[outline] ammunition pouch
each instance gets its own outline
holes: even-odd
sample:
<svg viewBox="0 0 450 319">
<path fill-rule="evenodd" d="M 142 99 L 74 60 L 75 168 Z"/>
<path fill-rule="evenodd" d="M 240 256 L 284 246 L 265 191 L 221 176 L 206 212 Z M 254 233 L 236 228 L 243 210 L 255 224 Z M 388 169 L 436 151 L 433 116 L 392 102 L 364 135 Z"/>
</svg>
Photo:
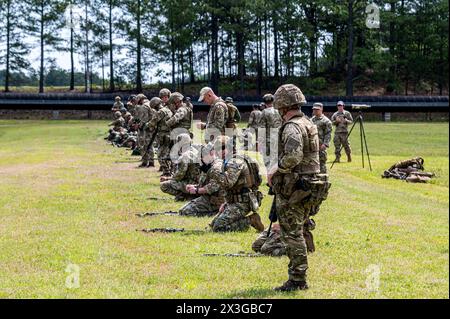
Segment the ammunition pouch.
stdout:
<svg viewBox="0 0 450 319">
<path fill-rule="evenodd" d="M 274 192 L 281 195 L 288 200 L 289 205 L 299 205 L 306 206 L 310 213 L 312 215 L 316 214 L 321 203 L 327 198 L 329 189 L 331 185 L 326 174 L 310 175 L 303 175 L 296 173 L 291 173 L 289 174 L 276 174 L 273 176 L 272 183 Z"/>
</svg>

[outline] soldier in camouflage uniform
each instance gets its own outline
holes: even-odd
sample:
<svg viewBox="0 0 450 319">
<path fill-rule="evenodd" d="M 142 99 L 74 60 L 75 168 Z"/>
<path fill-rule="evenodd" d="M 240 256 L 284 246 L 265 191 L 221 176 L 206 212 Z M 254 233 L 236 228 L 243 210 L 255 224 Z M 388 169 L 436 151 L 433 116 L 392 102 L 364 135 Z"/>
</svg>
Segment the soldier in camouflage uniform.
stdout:
<svg viewBox="0 0 450 319">
<path fill-rule="evenodd" d="M 264 163 L 266 167 L 269 167 L 271 161 L 276 161 L 276 157 L 275 150 L 272 150 L 271 147 L 275 147 L 278 136 L 278 130 L 282 124 L 282 120 L 280 115 L 278 111 L 273 106 L 273 101 L 274 99 L 272 94 L 267 94 L 263 96 L 263 99 L 265 107 L 261 113 L 260 127 L 264 129 L 265 133 L 265 144 L 260 145 L 260 150 L 263 156 Z M 270 133 L 273 132 L 273 134 Z"/>
<path fill-rule="evenodd" d="M 263 231 L 258 237 L 252 245 L 253 251 L 266 255 L 279 257 L 280 256 L 286 255 L 286 247 L 281 238 L 281 232 L 279 224 L 273 224 L 270 233 L 269 237 L 267 238 L 268 230 Z"/>
<path fill-rule="evenodd" d="M 320 172 L 321 173 L 326 174 L 327 172 L 326 164 L 327 160 L 327 149 L 330 145 L 332 129 L 332 124 L 330 120 L 323 114 L 323 103 L 313 103 L 313 116 L 310 120 L 317 126 L 320 146 L 319 147 Z"/>
<path fill-rule="evenodd" d="M 113 128 L 111 128 L 115 131 L 118 131 L 125 126 L 125 120 L 119 110 L 114 113 L 114 121 L 108 124 L 108 126 L 113 126 Z"/>
<path fill-rule="evenodd" d="M 236 125 L 237 122 L 240 122 L 241 118 L 240 112 L 239 111 L 237 107 L 233 104 L 234 102 L 232 98 L 228 96 L 225 100 L 225 104 L 227 105 L 228 115 L 227 121 L 226 122 L 226 126 L 227 128 L 231 128 L 234 130 L 237 128 Z"/>
<path fill-rule="evenodd" d="M 252 109 L 253 107 L 253 109 L 249 116 L 246 133 L 250 135 L 253 139 L 254 136 L 255 145 L 257 151 L 259 148 L 258 138 L 259 139 L 258 131 L 261 124 L 262 113 L 258 104 L 253 104 Z M 253 145 L 252 141 L 248 141 L 248 145 L 252 144 Z"/>
<path fill-rule="evenodd" d="M 150 106 L 150 102 L 145 95 L 139 94 L 137 97 L 136 116 L 140 122 L 138 137 L 138 142 L 141 149 L 142 159 L 142 164 L 138 167 L 154 167 L 154 149 L 151 141 L 152 133 L 148 126 L 148 122 L 156 116 L 156 110 Z"/>
<path fill-rule="evenodd" d="M 307 256 L 307 248 L 304 236 L 304 226 L 308 219 L 312 208 L 317 208 L 325 198 L 329 188 L 329 184 L 318 180 L 316 174 L 320 172 L 319 153 L 319 142 L 317 128 L 300 110 L 301 105 L 306 104 L 306 100 L 300 89 L 291 83 L 279 87 L 274 96 L 274 107 L 279 110 L 283 120 L 283 124 L 279 132 L 278 149 L 278 163 L 269 169 L 267 180 L 275 195 L 276 210 L 281 230 L 281 237 L 286 246 L 286 250 L 290 261 L 288 269 L 289 280 L 274 290 L 281 291 L 289 291 L 307 289 L 306 272 L 308 267 Z"/>
<path fill-rule="evenodd" d="M 210 109 L 207 118 L 207 122 L 205 123 L 202 122 L 197 124 L 197 128 L 205 131 L 205 142 L 208 143 L 213 140 L 218 136 L 225 134 L 226 123 L 228 118 L 228 109 L 224 101 L 220 97 L 216 96 L 213 90 L 209 87 L 203 87 L 200 92 L 200 96 L 198 101 L 210 105 Z"/>
<path fill-rule="evenodd" d="M 333 114 L 331 118 L 332 124 L 336 126 L 334 138 L 335 153 L 336 157 L 336 162 L 340 162 L 341 153 L 340 152 L 342 144 L 344 148 L 347 156 L 348 163 L 353 159 L 351 157 L 351 149 L 350 144 L 348 138 L 348 126 L 353 123 L 353 119 L 351 113 L 343 109 L 345 105 L 343 101 L 338 101 L 337 105 L 338 111 Z"/>
<path fill-rule="evenodd" d="M 163 105 L 162 101 L 159 97 L 155 97 L 151 99 L 150 103 L 153 109 L 158 109 L 155 115 L 148 123 L 148 128 L 152 135 L 152 139 L 156 138 L 158 145 L 158 151 L 157 155 L 161 170 L 163 176 L 171 176 L 172 164 L 170 158 L 170 152 L 172 145 L 170 137 L 170 127 L 166 124 L 173 115 L 169 108 L 165 105 Z"/>
<path fill-rule="evenodd" d="M 219 213 L 215 216 L 210 225 L 214 232 L 244 231 L 248 229 L 250 225 L 260 232 L 264 230 L 264 226 L 257 211 L 261 203 L 262 197 L 262 193 L 257 190 L 259 186 L 247 161 L 244 157 L 236 155 L 234 147 L 231 138 L 227 136 L 219 136 L 214 143 L 215 152 L 220 155 L 224 162 L 220 182 L 221 187 L 226 193 L 226 201 L 220 208 Z"/>
<path fill-rule="evenodd" d="M 168 103 L 171 93 L 170 89 L 164 88 L 160 90 L 159 94 L 159 98 L 160 98 L 162 102 L 161 107 L 164 106 L 169 107 L 169 105 Z M 174 113 L 174 110 L 171 109 L 171 112 Z"/>
<path fill-rule="evenodd" d="M 112 110 L 112 112 L 120 111 L 120 109 L 124 107 L 123 102 L 122 104 L 121 98 L 120 96 L 116 96 L 115 99 L 115 101 L 111 110 Z"/>
<path fill-rule="evenodd" d="M 191 134 L 192 125 L 193 117 L 193 110 L 189 107 L 183 102 L 184 97 L 180 92 L 175 92 L 170 95 L 169 102 L 168 100 L 169 105 L 174 105 L 172 107 L 175 111 L 174 115 L 167 121 L 167 125 L 172 129 L 170 130 L 178 129 L 182 129 L 186 130 L 186 133 Z"/>
<path fill-rule="evenodd" d="M 198 184 L 189 184 L 186 186 L 186 190 L 189 194 L 199 196 L 185 204 L 179 211 L 180 215 L 189 216 L 195 216 L 199 217 L 206 216 L 212 216 L 218 213 L 220 207 L 225 201 L 224 194 L 219 183 L 223 165 L 222 161 L 215 156 L 213 145 L 214 144 L 210 143 L 205 146 L 202 146 L 200 152 L 201 160 L 200 169 L 202 173 Z"/>
<path fill-rule="evenodd" d="M 199 155 L 197 150 L 191 145 L 192 141 L 188 134 L 180 134 L 176 145 L 179 147 L 179 154 L 180 156 L 176 162 L 174 162 L 174 172 L 172 177 L 166 177 L 162 176 L 160 180 L 161 182 L 160 187 L 163 192 L 173 195 L 177 201 L 192 197 L 193 196 L 186 196 L 190 193 L 186 190 L 186 185 L 194 184 L 198 184 L 200 173 L 200 166 L 197 160 Z"/>
<path fill-rule="evenodd" d="M 136 95 L 130 95 L 127 102 L 126 107 L 127 109 L 131 114 L 134 118 L 135 114 L 136 100 Z"/>
</svg>

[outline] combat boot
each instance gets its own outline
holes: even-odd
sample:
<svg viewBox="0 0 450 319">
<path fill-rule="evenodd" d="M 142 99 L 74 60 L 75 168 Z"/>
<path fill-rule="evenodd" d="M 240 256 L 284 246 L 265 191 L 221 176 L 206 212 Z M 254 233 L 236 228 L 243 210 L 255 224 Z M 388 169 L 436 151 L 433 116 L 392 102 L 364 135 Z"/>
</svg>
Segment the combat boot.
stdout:
<svg viewBox="0 0 450 319">
<path fill-rule="evenodd" d="M 265 228 L 263 224 L 259 215 L 260 214 L 254 213 L 252 215 L 248 216 L 249 221 L 251 226 L 260 232 L 263 232 Z"/>
<path fill-rule="evenodd" d="M 352 159 L 351 154 L 347 154 L 347 162 L 352 162 Z"/>
<path fill-rule="evenodd" d="M 335 161 L 333 162 L 337 163 L 340 163 L 340 157 L 336 157 Z"/>
<path fill-rule="evenodd" d="M 147 163 L 147 167 L 155 167 L 154 161 L 150 161 L 148 162 Z"/>
<path fill-rule="evenodd" d="M 282 286 L 274 288 L 275 291 L 286 292 L 288 292 L 298 290 L 304 290 L 308 289 L 308 285 L 307 285 L 306 281 L 299 281 L 287 280 Z"/>
<path fill-rule="evenodd" d="M 143 161 L 138 167 L 139 168 L 146 168 L 148 164 L 148 162 L 147 161 Z"/>
</svg>

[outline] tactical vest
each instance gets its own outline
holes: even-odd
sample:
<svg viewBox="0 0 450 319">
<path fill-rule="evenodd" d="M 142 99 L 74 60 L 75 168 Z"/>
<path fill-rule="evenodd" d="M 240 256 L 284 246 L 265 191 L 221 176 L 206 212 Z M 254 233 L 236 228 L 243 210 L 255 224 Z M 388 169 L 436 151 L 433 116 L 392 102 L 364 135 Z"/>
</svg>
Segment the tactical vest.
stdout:
<svg viewBox="0 0 450 319">
<path fill-rule="evenodd" d="M 303 144 L 303 157 L 301 163 L 295 167 L 293 171 L 300 174 L 315 174 L 320 172 L 319 149 L 319 141 L 317 128 L 303 113 L 299 116 L 295 116 L 282 125 L 279 133 L 281 137 L 285 128 L 287 124 L 294 124 L 298 129 L 302 136 Z M 279 144 L 279 154 L 282 154 L 284 151 L 284 145 Z"/>
<path fill-rule="evenodd" d="M 186 130 L 191 131 L 193 119 L 193 110 L 185 104 L 183 102 L 182 108 L 186 109 L 186 115 L 179 123 L 179 127 L 185 128 Z"/>
<path fill-rule="evenodd" d="M 170 133 L 170 129 L 168 125 L 167 124 L 167 120 L 173 115 L 169 108 L 168 108 L 164 106 L 158 111 L 161 115 L 161 112 L 163 115 L 161 119 L 158 124 L 159 124 L 158 132 L 163 133 L 167 134 Z"/>
</svg>

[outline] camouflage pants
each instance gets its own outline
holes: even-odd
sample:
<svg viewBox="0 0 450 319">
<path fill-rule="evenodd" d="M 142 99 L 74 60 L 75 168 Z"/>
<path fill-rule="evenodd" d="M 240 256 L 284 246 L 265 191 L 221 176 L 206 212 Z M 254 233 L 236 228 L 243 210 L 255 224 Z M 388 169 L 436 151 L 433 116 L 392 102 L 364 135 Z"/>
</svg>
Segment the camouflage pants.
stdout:
<svg viewBox="0 0 450 319">
<path fill-rule="evenodd" d="M 145 130 L 143 136 L 143 145 L 142 152 L 143 150 L 142 161 L 145 163 L 150 162 L 154 162 L 154 150 L 153 145 L 150 145 L 152 136 L 151 132 L 147 130 Z"/>
<path fill-rule="evenodd" d="M 326 165 L 327 159 L 327 151 L 326 149 L 322 151 L 319 151 L 320 169 L 320 173 L 325 174 L 327 173 L 327 169 Z"/>
<path fill-rule="evenodd" d="M 251 210 L 248 203 L 237 202 L 235 203 L 226 203 L 223 212 L 215 216 L 210 225 L 214 232 L 244 231 L 248 230 L 250 225 L 249 219 L 246 216 Z"/>
<path fill-rule="evenodd" d="M 171 145 L 170 137 L 165 135 L 158 137 L 158 143 L 159 145 L 157 154 L 158 160 L 159 163 L 162 169 L 163 175 L 170 175 L 171 173 L 172 167 L 172 163 L 170 157 L 170 152 L 172 144 Z"/>
<path fill-rule="evenodd" d="M 160 184 L 160 188 L 162 192 L 175 196 L 184 195 L 184 194 L 188 194 L 185 188 L 188 183 L 180 181 L 173 180 L 170 180 L 163 182 Z"/>
<path fill-rule="evenodd" d="M 335 150 L 335 154 L 337 159 L 340 159 L 341 155 L 340 151 L 341 147 L 342 146 L 343 146 L 347 155 L 351 154 L 351 150 L 350 143 L 347 137 L 347 133 L 343 132 L 341 133 L 335 133 L 333 143 L 334 141 Z"/>
<path fill-rule="evenodd" d="M 210 196 L 204 195 L 192 200 L 185 204 L 179 211 L 179 215 L 200 217 L 207 216 L 211 216 L 216 215 L 218 211 L 220 206 L 215 205 L 210 201 Z"/>
<path fill-rule="evenodd" d="M 278 234 L 274 235 L 267 239 L 267 231 L 265 231 L 259 235 L 259 236 L 252 245 L 252 249 L 256 252 L 266 255 L 273 256 L 281 256 L 286 255 L 286 247 Z"/>
<path fill-rule="evenodd" d="M 304 226 L 308 213 L 304 207 L 300 204 L 294 205 L 289 203 L 287 199 L 278 194 L 276 196 L 276 206 L 281 232 L 281 238 L 286 246 L 286 251 L 290 261 L 288 267 L 289 280 L 300 281 L 306 281 L 306 272 L 308 268 L 307 253 L 307 247 L 303 233 L 304 231 Z"/>
</svg>

